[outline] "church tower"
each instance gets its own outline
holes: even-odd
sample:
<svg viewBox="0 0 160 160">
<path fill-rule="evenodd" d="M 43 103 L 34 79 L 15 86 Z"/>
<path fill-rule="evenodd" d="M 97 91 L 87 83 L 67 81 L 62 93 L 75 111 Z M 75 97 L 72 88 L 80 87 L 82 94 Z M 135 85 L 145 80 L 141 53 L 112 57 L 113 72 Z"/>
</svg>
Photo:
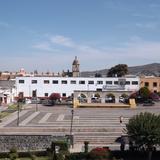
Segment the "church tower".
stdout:
<svg viewBox="0 0 160 160">
<path fill-rule="evenodd" d="M 78 60 L 77 57 L 78 56 L 76 56 L 72 64 L 72 76 L 75 77 L 79 77 L 80 76 L 79 65 L 80 65 Z"/>
</svg>

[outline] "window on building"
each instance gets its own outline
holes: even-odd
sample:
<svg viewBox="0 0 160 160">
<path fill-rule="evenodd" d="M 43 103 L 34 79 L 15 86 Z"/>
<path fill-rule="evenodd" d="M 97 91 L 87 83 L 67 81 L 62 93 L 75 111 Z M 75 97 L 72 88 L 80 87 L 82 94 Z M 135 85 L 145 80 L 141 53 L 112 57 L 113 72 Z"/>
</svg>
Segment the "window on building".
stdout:
<svg viewBox="0 0 160 160">
<path fill-rule="evenodd" d="M 138 81 L 132 81 L 132 85 L 138 85 Z"/>
<path fill-rule="evenodd" d="M 118 81 L 114 81 L 114 85 L 118 85 Z"/>
<path fill-rule="evenodd" d="M 62 79 L 61 84 L 67 84 L 67 80 L 63 80 Z"/>
<path fill-rule="evenodd" d="M 66 97 L 66 93 L 62 93 L 62 97 Z"/>
<path fill-rule="evenodd" d="M 48 80 L 44 80 L 44 84 L 49 84 L 51 82 Z"/>
<path fill-rule="evenodd" d="M 157 87 L 157 82 L 153 82 L 153 87 Z"/>
<path fill-rule="evenodd" d="M 52 83 L 54 84 L 58 84 L 58 80 L 53 80 Z"/>
<path fill-rule="evenodd" d="M 37 97 L 37 90 L 33 90 L 32 93 L 32 97 Z"/>
<path fill-rule="evenodd" d="M 48 97 L 48 93 L 44 93 L 44 96 L 47 97 Z"/>
<path fill-rule="evenodd" d="M 110 84 L 111 86 L 112 82 L 113 81 L 106 81 L 106 84 Z"/>
<path fill-rule="evenodd" d="M 144 85 L 145 87 L 149 87 L 149 82 L 145 82 Z"/>
<path fill-rule="evenodd" d="M 126 85 L 130 85 L 130 81 L 126 81 L 125 85 L 126 83 Z"/>
<path fill-rule="evenodd" d="M 79 81 L 79 84 L 85 84 L 85 81 L 81 80 L 83 81 Z"/>
<path fill-rule="evenodd" d="M 33 84 L 37 84 L 37 80 L 32 80 L 31 83 Z"/>
<path fill-rule="evenodd" d="M 75 80 L 71 80 L 70 83 L 71 84 L 76 84 L 76 81 Z"/>
<path fill-rule="evenodd" d="M 103 81 L 97 81 L 98 86 L 99 84 L 103 84 Z"/>
<path fill-rule="evenodd" d="M 24 83 L 26 81 L 22 80 L 19 80 L 19 83 Z"/>
<path fill-rule="evenodd" d="M 94 84 L 94 81 L 88 81 L 88 84 Z"/>
</svg>

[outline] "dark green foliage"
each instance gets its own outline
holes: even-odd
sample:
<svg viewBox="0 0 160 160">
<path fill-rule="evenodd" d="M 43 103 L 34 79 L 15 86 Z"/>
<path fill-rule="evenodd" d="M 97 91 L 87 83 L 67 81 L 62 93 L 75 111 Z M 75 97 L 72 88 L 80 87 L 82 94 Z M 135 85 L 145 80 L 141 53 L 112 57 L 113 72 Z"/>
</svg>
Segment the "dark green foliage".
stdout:
<svg viewBox="0 0 160 160">
<path fill-rule="evenodd" d="M 52 148 L 47 148 L 47 154 L 49 158 L 49 159 L 54 160 L 52 159 L 60 160 L 64 160 L 65 158 L 65 156 L 69 154 L 68 147 L 68 143 L 65 141 L 54 141 L 56 142 L 52 142 L 51 147 Z M 56 150 L 57 145 L 59 148 L 58 153 Z"/>
<path fill-rule="evenodd" d="M 150 94 L 151 93 L 147 87 L 142 87 L 141 89 L 140 87 L 139 94 L 142 98 L 147 99 L 149 98 Z"/>
<path fill-rule="evenodd" d="M 30 152 L 29 151 L 29 156 L 31 159 L 32 160 L 36 160 L 37 157 L 34 153 Z"/>
<path fill-rule="evenodd" d="M 153 149 L 155 145 L 159 145 L 160 143 L 160 115 L 156 115 L 151 113 L 146 112 L 144 113 L 140 113 L 140 114 L 135 116 L 129 120 L 129 122 L 126 126 L 127 132 L 132 141 L 136 144 L 135 145 L 138 149 L 151 150 Z"/>
<path fill-rule="evenodd" d="M 18 157 L 18 153 L 16 148 L 14 147 L 10 149 L 9 156 L 10 160 L 16 160 Z"/>
<path fill-rule="evenodd" d="M 81 153 L 73 153 L 66 156 L 65 160 L 86 160 L 87 158 L 87 154 L 85 153 L 79 152 Z"/>
<path fill-rule="evenodd" d="M 95 148 L 93 149 L 89 152 L 89 153 L 87 157 L 88 160 L 113 160 L 113 157 L 110 150 L 107 148 Z"/>
<path fill-rule="evenodd" d="M 96 72 L 95 77 L 101 77 L 103 76 L 99 73 L 97 73 Z"/>
<path fill-rule="evenodd" d="M 128 98 L 128 95 L 124 93 L 121 95 L 121 97 Z"/>
<path fill-rule="evenodd" d="M 107 97 L 115 98 L 115 95 L 113 93 L 109 93 L 108 95 L 107 93 Z"/>
<path fill-rule="evenodd" d="M 107 75 L 109 77 L 115 77 L 118 76 L 116 77 L 121 77 L 127 74 L 128 72 L 128 66 L 125 64 L 119 64 L 109 69 Z"/>
</svg>

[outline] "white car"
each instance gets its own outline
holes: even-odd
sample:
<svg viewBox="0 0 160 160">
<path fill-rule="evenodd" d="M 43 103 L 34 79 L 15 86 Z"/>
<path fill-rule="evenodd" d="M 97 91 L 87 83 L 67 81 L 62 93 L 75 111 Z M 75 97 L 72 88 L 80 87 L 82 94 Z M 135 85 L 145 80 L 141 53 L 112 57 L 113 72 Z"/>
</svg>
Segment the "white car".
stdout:
<svg viewBox="0 0 160 160">
<path fill-rule="evenodd" d="M 31 104 L 31 100 L 30 99 L 26 99 L 25 102 L 27 104 Z"/>
</svg>

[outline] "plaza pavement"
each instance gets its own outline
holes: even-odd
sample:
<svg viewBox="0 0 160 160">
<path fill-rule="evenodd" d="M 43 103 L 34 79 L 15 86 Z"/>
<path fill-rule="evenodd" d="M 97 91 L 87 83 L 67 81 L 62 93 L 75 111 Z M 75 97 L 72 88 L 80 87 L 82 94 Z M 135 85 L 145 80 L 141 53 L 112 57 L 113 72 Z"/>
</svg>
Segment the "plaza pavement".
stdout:
<svg viewBox="0 0 160 160">
<path fill-rule="evenodd" d="M 82 151 L 84 141 L 89 141 L 89 147 L 98 146 L 108 146 L 112 149 L 118 149 L 120 144 L 115 142 L 116 139 L 125 133 L 124 132 L 125 124 L 128 123 L 129 118 L 141 112 L 151 112 L 156 114 L 160 114 L 160 105 L 156 104 L 155 106 L 150 107 L 146 107 L 140 106 L 136 109 L 132 109 L 122 108 L 118 109 L 114 108 L 80 108 L 74 109 L 72 134 L 74 134 L 74 148 L 70 151 Z M 36 106 L 33 104 L 25 107 L 20 113 L 19 126 L 17 126 L 17 112 L 15 112 L 8 117 L 5 118 L 0 125 L 0 133 L 3 134 L 42 134 L 63 135 L 69 135 L 71 126 L 71 112 L 72 108 L 65 106 L 57 106 L 49 107 L 38 105 L 38 110 L 36 113 Z M 119 117 L 123 115 L 123 121 L 120 125 Z"/>
</svg>

